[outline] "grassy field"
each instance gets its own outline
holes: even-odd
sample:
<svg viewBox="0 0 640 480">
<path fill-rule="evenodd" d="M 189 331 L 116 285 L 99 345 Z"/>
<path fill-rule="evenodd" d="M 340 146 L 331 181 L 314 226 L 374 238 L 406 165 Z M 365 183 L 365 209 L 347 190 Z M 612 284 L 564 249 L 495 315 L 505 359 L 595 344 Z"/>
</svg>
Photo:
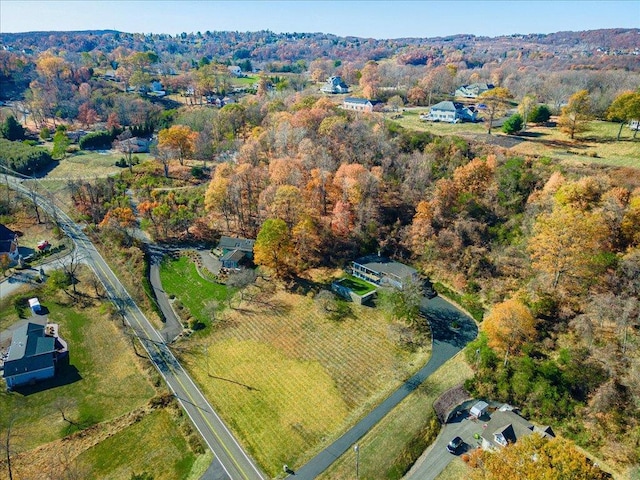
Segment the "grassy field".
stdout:
<svg viewBox="0 0 640 480">
<path fill-rule="evenodd" d="M 176 260 L 167 258 L 161 265 L 160 274 L 163 287 L 169 294 L 175 295 L 184 306 L 188 308 L 191 314 L 207 326 L 211 326 L 211 320 L 206 307 L 208 302 L 212 300 L 221 303 L 226 301 L 228 292 L 227 286 L 203 279 L 198 273 L 195 265 L 189 258 L 182 256 Z M 233 295 L 233 290 L 228 293 Z"/>
<path fill-rule="evenodd" d="M 482 123 L 462 123 L 458 124 L 423 122 L 419 119 L 419 115 L 428 111 L 428 108 L 405 109 L 401 118 L 394 121 L 406 128 L 421 131 L 426 131 L 438 135 L 458 135 L 466 138 L 507 145 L 513 155 L 528 155 L 545 156 L 573 162 L 598 163 L 609 165 L 640 168 L 640 135 L 636 140 L 632 140 L 632 131 L 625 127 L 622 133 L 621 141 L 616 141 L 619 124 L 610 122 L 596 121 L 589 122 L 589 131 L 579 134 L 574 141 L 557 128 L 532 125 L 520 136 L 508 136 L 502 133 L 499 128 L 493 130 L 491 138 L 486 135 L 486 126 Z"/>
<path fill-rule="evenodd" d="M 150 380 L 158 378 L 147 362 L 136 357 L 128 336 L 124 335 L 118 324 L 107 315 L 105 305 L 74 307 L 58 301 L 67 297 L 54 298 L 43 291 L 30 288 L 26 292 L 4 300 L 0 305 L 0 331 L 19 320 L 19 306 L 35 294 L 49 311 L 49 319 L 59 324 L 61 337 L 68 343 L 70 351 L 69 365 L 62 368 L 53 379 L 11 393 L 0 391 L 0 435 L 4 438 L 8 422 L 13 421 L 11 437 L 13 449 L 18 455 L 14 460 L 16 478 L 40 478 L 48 468 L 52 471 L 73 468 L 82 473 L 78 478 L 129 478 L 132 471 L 152 470 L 156 478 L 187 478 L 197 469 L 197 479 L 208 465 L 201 458 L 210 459 L 210 455 L 197 455 L 193 453 L 184 433 L 185 419 L 180 420 L 163 409 L 149 410 L 149 401 L 157 392 Z M 0 476 L 6 473 L 5 467 L 0 467 Z M 28 308 L 22 308 L 22 312 L 28 314 Z M 71 423 L 62 418 L 63 410 L 65 416 Z"/>
<path fill-rule="evenodd" d="M 459 458 L 461 457 L 455 457 L 444 470 L 438 475 L 437 480 L 459 480 L 469 478 L 471 474 L 472 469 Z"/>
<path fill-rule="evenodd" d="M 300 465 L 384 398 L 427 360 L 430 346 L 411 352 L 398 346 L 401 333 L 407 327 L 386 321 L 382 312 L 372 308 L 349 304 L 350 312 L 342 321 L 331 321 L 311 297 L 291 294 L 262 281 L 237 308 L 224 310 L 222 324 L 207 337 L 200 337 L 177 347 L 182 360 L 204 392 L 268 474 L 274 477 L 281 472 L 282 464 Z"/>
<path fill-rule="evenodd" d="M 439 433 L 431 428 L 435 420 L 435 414 L 432 407 L 433 403 L 443 392 L 463 382 L 472 375 L 472 371 L 465 361 L 462 355 L 457 355 L 437 371 L 422 385 L 412 393 L 359 441 L 360 479 L 400 479 L 409 463 L 407 459 L 408 445 L 420 438 L 435 436 Z M 353 450 L 349 449 L 345 454 L 338 459 L 319 479 L 325 480 L 353 479 L 355 459 Z M 422 449 L 418 449 L 413 460 L 422 453 Z"/>
<path fill-rule="evenodd" d="M 196 460 L 196 455 L 190 450 L 185 438 L 179 430 L 169 411 L 162 409 L 148 414 L 139 422 L 112 436 L 80 455 L 77 460 L 81 470 L 90 471 L 92 478 L 129 479 L 132 473 L 148 472 L 157 480 L 165 480 L 184 479 L 188 477 Z"/>
<path fill-rule="evenodd" d="M 56 408 L 61 399 L 67 404 L 65 415 L 84 427 L 116 417 L 144 404 L 153 396 L 154 390 L 146 376 L 141 372 L 131 348 L 114 323 L 106 318 L 96 307 L 80 311 L 53 303 L 40 293 L 40 302 L 49 309 L 49 320 L 60 324 L 60 333 L 70 346 L 70 365 L 62 370 L 61 374 L 52 379 L 20 392 L 0 394 L 0 419 L 6 420 L 17 413 L 16 435 L 23 439 L 22 444 L 23 448 L 29 449 L 70 433 L 69 426 Z M 19 319 L 14 312 L 2 318 L 3 327 Z"/>
<path fill-rule="evenodd" d="M 122 168 L 115 166 L 115 162 L 119 160 L 123 155 L 118 152 L 109 150 L 104 153 L 100 153 L 96 151 L 81 151 L 71 155 L 64 159 L 60 160 L 57 164 L 47 175 L 44 179 L 62 179 L 64 180 L 78 178 L 88 179 L 101 178 L 121 172 Z M 149 158 L 149 154 L 136 154 L 141 162 L 145 161 Z"/>
</svg>

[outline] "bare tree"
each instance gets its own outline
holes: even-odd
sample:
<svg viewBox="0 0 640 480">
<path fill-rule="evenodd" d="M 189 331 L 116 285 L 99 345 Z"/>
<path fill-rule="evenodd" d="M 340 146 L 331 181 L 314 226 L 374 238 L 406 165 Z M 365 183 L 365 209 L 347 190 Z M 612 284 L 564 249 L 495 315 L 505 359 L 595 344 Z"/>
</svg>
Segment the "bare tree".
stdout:
<svg viewBox="0 0 640 480">
<path fill-rule="evenodd" d="M 257 272 L 253 269 L 244 269 L 230 274 L 226 282 L 228 290 L 227 293 L 227 297 L 230 308 L 233 295 L 230 294 L 229 289 L 239 289 L 240 299 L 238 306 L 245 300 L 245 291 L 247 287 L 255 282 L 257 277 Z"/>
</svg>

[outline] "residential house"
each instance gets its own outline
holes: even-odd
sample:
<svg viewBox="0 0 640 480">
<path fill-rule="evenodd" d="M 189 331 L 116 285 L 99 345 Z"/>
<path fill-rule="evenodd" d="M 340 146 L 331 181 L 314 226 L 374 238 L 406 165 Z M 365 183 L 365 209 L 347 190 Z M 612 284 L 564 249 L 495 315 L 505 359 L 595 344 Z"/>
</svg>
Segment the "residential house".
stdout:
<svg viewBox="0 0 640 480">
<path fill-rule="evenodd" d="M 0 223 L 0 255 L 6 254 L 11 261 L 17 261 L 19 257 L 18 238 L 17 233 L 13 231 L 4 225 Z"/>
<path fill-rule="evenodd" d="M 551 437 L 555 436 L 550 427 L 539 427 L 535 426 L 526 420 L 513 410 L 507 410 L 499 409 L 491 414 L 491 418 L 485 425 L 481 434 L 482 440 L 482 448 L 488 450 L 496 450 L 506 446 L 510 443 L 514 443 L 522 438 L 535 433 L 545 436 Z"/>
<path fill-rule="evenodd" d="M 4 357 L 3 376 L 9 389 L 54 377 L 59 359 L 68 354 L 67 344 L 58 336 L 58 324 L 43 324 L 29 321 L 15 330 L 12 336 L 12 341 L 8 352 Z"/>
<path fill-rule="evenodd" d="M 492 84 L 482 83 L 474 83 L 469 85 L 464 85 L 455 90 L 455 97 L 476 98 L 483 93 L 496 87 Z"/>
<path fill-rule="evenodd" d="M 320 91 L 324 93 L 331 94 L 341 94 L 349 92 L 349 88 L 347 84 L 338 76 L 331 76 L 321 88 Z"/>
<path fill-rule="evenodd" d="M 124 153 L 129 154 L 144 153 L 148 153 L 151 142 L 151 139 L 146 139 L 138 137 L 132 137 L 130 138 L 121 140 L 117 142 L 117 146 L 118 150 Z"/>
<path fill-rule="evenodd" d="M 241 263 L 244 259 L 253 259 L 253 249 L 255 241 L 250 239 L 222 236 L 217 247 L 223 252 L 220 258 L 223 268 L 238 269 Z"/>
<path fill-rule="evenodd" d="M 373 110 L 374 105 L 373 102 L 367 99 L 354 97 L 347 97 L 343 102 L 343 109 L 348 110 L 371 113 Z"/>
<path fill-rule="evenodd" d="M 377 255 L 369 255 L 353 261 L 351 267 L 351 274 L 377 286 L 391 286 L 402 289 L 408 280 L 419 280 L 419 273 L 413 268 L 385 257 Z"/>
<path fill-rule="evenodd" d="M 231 65 L 233 66 L 228 66 L 228 69 L 231 74 L 237 77 L 243 77 L 244 75 L 240 67 L 236 65 Z"/>
<path fill-rule="evenodd" d="M 443 101 L 431 107 L 431 108 L 427 115 L 421 115 L 419 119 L 429 121 L 438 121 L 452 123 L 456 123 L 462 121 L 477 121 L 477 111 L 475 107 L 471 106 L 466 106 L 459 102 L 447 101 Z"/>
</svg>

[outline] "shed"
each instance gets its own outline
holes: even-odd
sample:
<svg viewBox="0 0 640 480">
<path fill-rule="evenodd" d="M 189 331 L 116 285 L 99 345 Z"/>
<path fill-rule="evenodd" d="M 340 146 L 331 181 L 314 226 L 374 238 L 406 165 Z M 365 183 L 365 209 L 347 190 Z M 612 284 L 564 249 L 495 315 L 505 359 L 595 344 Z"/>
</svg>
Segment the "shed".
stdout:
<svg viewBox="0 0 640 480">
<path fill-rule="evenodd" d="M 41 306 L 39 301 L 38 298 L 32 298 L 28 300 L 29 306 L 34 314 L 40 314 L 41 312 Z"/>
<path fill-rule="evenodd" d="M 482 417 L 486 412 L 489 406 L 487 402 L 482 401 L 478 401 L 477 403 L 472 406 L 470 410 L 470 414 L 475 417 L 478 418 Z"/>
</svg>

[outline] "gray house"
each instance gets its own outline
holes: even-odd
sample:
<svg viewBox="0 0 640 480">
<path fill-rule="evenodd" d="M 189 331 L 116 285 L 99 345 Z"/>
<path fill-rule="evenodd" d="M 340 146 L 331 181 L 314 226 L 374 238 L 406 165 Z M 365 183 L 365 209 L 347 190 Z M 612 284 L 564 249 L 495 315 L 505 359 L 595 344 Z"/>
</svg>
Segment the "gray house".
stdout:
<svg viewBox="0 0 640 480">
<path fill-rule="evenodd" d="M 253 257 L 253 248 L 255 241 L 250 239 L 222 236 L 217 247 L 223 252 L 220 260 L 224 268 L 239 268 L 240 263 L 246 258 L 251 260 Z"/>
<path fill-rule="evenodd" d="M 510 443 L 515 443 L 520 439 L 534 433 L 549 437 L 554 437 L 555 435 L 550 427 L 537 427 L 532 424 L 512 410 L 504 411 L 498 410 L 491 414 L 491 418 L 482 431 L 482 448 L 486 450 L 495 450 L 506 446 Z"/>
<path fill-rule="evenodd" d="M 391 286 L 402 289 L 405 283 L 410 279 L 417 280 L 419 276 L 418 272 L 413 268 L 385 257 L 377 255 L 368 255 L 352 262 L 352 275 L 373 284 L 377 286 Z"/>
<path fill-rule="evenodd" d="M 480 83 L 472 83 L 474 84 L 464 85 L 455 90 L 455 97 L 473 98 L 477 98 L 481 94 L 488 90 L 495 88 L 494 84 Z"/>
<path fill-rule="evenodd" d="M 438 121 L 452 123 L 456 123 L 462 121 L 477 121 L 477 110 L 472 106 L 466 106 L 459 102 L 443 101 L 433 106 L 432 106 L 428 114 L 420 116 L 421 120 L 432 121 Z"/>
<path fill-rule="evenodd" d="M 44 325 L 32 322 L 28 322 L 14 330 L 11 344 L 4 360 L 3 376 L 9 389 L 54 377 L 58 359 L 68 354 L 67 345 L 58 335 L 58 324 L 48 324 Z"/>
<path fill-rule="evenodd" d="M 331 76 L 321 88 L 320 91 L 324 93 L 333 94 L 341 94 L 349 92 L 349 88 L 347 84 L 338 76 Z"/>
<path fill-rule="evenodd" d="M 13 231 L 4 225 L 0 223 L 0 255 L 6 254 L 10 260 L 15 261 L 17 260 L 19 255 L 18 242 L 18 237 L 17 233 Z"/>
</svg>

